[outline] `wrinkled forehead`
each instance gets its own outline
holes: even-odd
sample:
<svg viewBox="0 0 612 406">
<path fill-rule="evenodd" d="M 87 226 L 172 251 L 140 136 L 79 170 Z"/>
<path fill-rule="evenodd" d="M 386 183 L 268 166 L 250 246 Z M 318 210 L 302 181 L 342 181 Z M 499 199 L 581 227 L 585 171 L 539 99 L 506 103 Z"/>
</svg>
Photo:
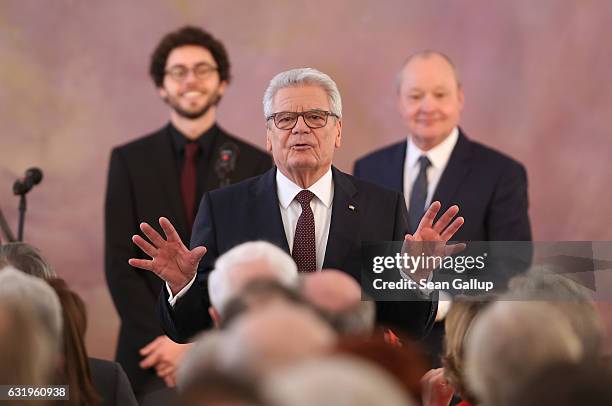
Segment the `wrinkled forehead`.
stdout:
<svg viewBox="0 0 612 406">
<path fill-rule="evenodd" d="M 322 110 L 329 111 L 330 107 L 329 99 L 325 91 L 322 87 L 314 85 L 301 85 L 297 86 L 285 87 L 278 90 L 274 96 L 273 101 L 273 108 L 274 112 L 285 111 L 293 111 Z"/>
</svg>

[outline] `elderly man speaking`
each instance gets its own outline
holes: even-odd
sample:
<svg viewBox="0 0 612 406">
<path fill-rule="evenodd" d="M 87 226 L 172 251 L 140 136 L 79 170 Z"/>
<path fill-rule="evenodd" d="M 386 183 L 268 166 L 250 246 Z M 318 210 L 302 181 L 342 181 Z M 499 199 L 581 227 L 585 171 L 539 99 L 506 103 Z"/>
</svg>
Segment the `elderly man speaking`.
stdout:
<svg viewBox="0 0 612 406">
<path fill-rule="evenodd" d="M 267 128 L 266 145 L 273 156 L 276 167 L 261 175 L 225 188 L 206 193 L 202 199 L 192 233 L 191 250 L 184 246 L 170 222 L 165 218 L 160 218 L 160 224 L 166 235 L 165 239 L 146 223 L 141 224 L 141 230 L 151 242 L 137 235 L 133 237 L 134 243 L 150 256 L 152 260 L 132 259 L 128 262 L 133 266 L 151 271 L 167 282 L 159 301 L 163 329 L 173 339 L 181 343 L 212 324 L 207 309 L 210 304 L 207 289 L 207 276 L 219 256 L 240 243 L 256 240 L 270 241 L 292 255 L 300 272 L 316 272 L 326 268 L 339 269 L 360 280 L 360 250 L 362 241 L 401 241 L 407 238 L 447 242 L 463 223 L 463 218 L 457 217 L 458 207 L 454 205 L 434 223 L 440 205 L 435 201 L 425 214 L 420 226 L 413 235 L 408 235 L 407 212 L 403 196 L 345 174 L 332 166 L 334 151 L 342 143 L 342 115 L 341 98 L 335 82 L 326 74 L 311 68 L 301 68 L 280 73 L 273 78 L 265 92 L 263 102 Z M 428 332 L 438 305 L 435 300 L 401 302 L 377 302 L 378 321 L 419 336 Z"/>
</svg>

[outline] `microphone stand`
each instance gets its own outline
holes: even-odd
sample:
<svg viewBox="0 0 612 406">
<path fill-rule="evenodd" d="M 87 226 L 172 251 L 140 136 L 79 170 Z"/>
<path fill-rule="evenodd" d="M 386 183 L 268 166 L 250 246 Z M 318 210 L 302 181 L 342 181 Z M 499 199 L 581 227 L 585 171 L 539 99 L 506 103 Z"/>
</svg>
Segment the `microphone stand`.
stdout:
<svg viewBox="0 0 612 406">
<path fill-rule="evenodd" d="M 22 242 L 23 240 L 24 225 L 25 219 L 25 214 L 27 207 L 26 199 L 26 195 L 25 193 L 20 195 L 19 209 L 19 213 L 18 234 L 17 241 Z"/>
<path fill-rule="evenodd" d="M 7 242 L 14 242 L 15 238 L 3 214 L 1 208 L 0 211 L 0 229 L 3 233 L 6 238 Z"/>
</svg>

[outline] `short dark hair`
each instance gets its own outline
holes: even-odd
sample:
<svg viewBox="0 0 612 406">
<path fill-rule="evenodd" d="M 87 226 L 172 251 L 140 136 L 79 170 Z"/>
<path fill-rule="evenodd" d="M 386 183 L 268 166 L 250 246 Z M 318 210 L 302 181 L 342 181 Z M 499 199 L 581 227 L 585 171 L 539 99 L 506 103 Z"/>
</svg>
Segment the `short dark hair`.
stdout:
<svg viewBox="0 0 612 406">
<path fill-rule="evenodd" d="M 227 53 L 223 44 L 209 33 L 197 27 L 191 26 L 185 26 L 175 31 L 169 33 L 165 35 L 155 49 L 152 55 L 149 72 L 154 82 L 157 87 L 162 87 L 165 74 L 166 63 L 168 56 L 173 49 L 183 46 L 190 45 L 200 46 L 208 50 L 212 55 L 218 67 L 219 76 L 221 81 L 225 81 L 229 83 L 231 78 L 230 71 L 230 62 Z"/>
</svg>

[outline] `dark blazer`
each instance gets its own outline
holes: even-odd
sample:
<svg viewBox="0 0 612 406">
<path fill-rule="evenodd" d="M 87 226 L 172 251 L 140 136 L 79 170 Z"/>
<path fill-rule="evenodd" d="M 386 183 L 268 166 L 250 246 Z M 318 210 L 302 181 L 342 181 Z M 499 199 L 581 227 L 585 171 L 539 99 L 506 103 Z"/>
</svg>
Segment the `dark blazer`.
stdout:
<svg viewBox="0 0 612 406">
<path fill-rule="evenodd" d="M 212 323 L 207 310 L 210 305 L 207 288 L 207 276 L 219 256 L 240 243 L 256 240 L 266 240 L 289 252 L 279 207 L 276 185 L 276 169 L 272 169 L 263 175 L 220 190 L 207 193 L 201 202 L 194 226 L 191 247 L 205 245 L 208 250 L 199 265 L 197 282 L 177 302 L 173 309 L 168 303 L 168 294 L 166 288 L 161 291 L 159 306 L 163 328 L 167 335 L 176 341 L 184 342 L 200 331 L 211 327 Z M 407 216 L 405 202 L 400 194 L 357 179 L 332 167 L 334 192 L 331 222 L 323 267 L 339 269 L 349 274 L 359 281 L 361 277 L 361 241 L 402 241 L 407 230 Z M 423 336 L 429 329 L 437 308 L 437 301 L 377 302 L 378 321 L 397 327 L 414 335 Z M 349 209 L 350 204 L 355 210 Z"/>
<path fill-rule="evenodd" d="M 93 358 L 88 358 L 89 365 L 93 383 L 95 388 L 99 395 L 103 397 L 103 406 L 137 406 L 138 404 L 130 383 L 122 367 L 116 362 Z"/>
<path fill-rule="evenodd" d="M 530 241 L 532 237 L 528 215 L 527 176 L 525 168 L 520 163 L 501 153 L 474 141 L 470 141 L 460 128 L 458 140 L 435 191 L 432 202 L 437 200 L 442 203 L 442 212 L 456 203 L 460 208 L 460 215 L 465 218 L 465 223 L 453 239 L 459 241 Z M 403 176 L 407 145 L 405 140 L 371 153 L 355 162 L 354 176 L 403 193 Z"/>
<path fill-rule="evenodd" d="M 145 221 L 161 232 L 158 221 L 160 216 L 166 216 L 176 228 L 183 242 L 189 241 L 191 232 L 188 228 L 181 197 L 179 172 L 168 126 L 154 133 L 114 149 L 111 154 L 105 205 L 105 274 L 112 298 L 121 320 L 116 359 L 122 365 L 131 381 L 137 396 L 152 380 L 157 382 L 156 387 L 164 387 L 163 382 L 157 378 L 154 370 L 143 371 L 138 365 L 141 360 L 138 350 L 155 338 L 163 333 L 155 313 L 155 304 L 163 282 L 151 272 L 133 268 L 127 264 L 128 258 L 148 258 L 131 241 L 132 235 L 140 233 L 139 224 Z M 239 152 L 234 172 L 229 176 L 232 183 L 263 173 L 272 166 L 271 157 L 266 153 L 218 129 L 211 151 L 216 154 L 220 146 L 229 141 L 238 146 Z M 205 190 L 215 189 L 219 183 L 214 170 L 215 158 L 207 159 L 204 181 Z"/>
</svg>

